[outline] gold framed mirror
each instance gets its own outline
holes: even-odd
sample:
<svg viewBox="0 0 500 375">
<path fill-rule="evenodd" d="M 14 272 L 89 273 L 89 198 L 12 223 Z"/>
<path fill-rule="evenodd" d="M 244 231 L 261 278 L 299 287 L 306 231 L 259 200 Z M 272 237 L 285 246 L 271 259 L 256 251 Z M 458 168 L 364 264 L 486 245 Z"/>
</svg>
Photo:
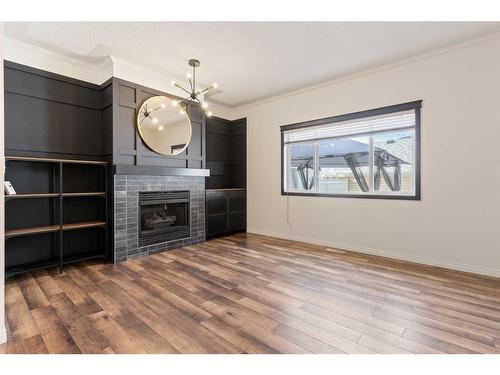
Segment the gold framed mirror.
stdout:
<svg viewBox="0 0 500 375">
<path fill-rule="evenodd" d="M 171 156 L 180 154 L 186 149 L 190 142 L 192 134 L 192 128 L 190 118 L 186 112 L 186 108 L 177 100 L 164 96 L 155 96 L 146 100 L 139 109 L 137 116 L 137 129 L 141 138 L 148 147 L 153 151 L 159 154 L 167 156 Z"/>
</svg>

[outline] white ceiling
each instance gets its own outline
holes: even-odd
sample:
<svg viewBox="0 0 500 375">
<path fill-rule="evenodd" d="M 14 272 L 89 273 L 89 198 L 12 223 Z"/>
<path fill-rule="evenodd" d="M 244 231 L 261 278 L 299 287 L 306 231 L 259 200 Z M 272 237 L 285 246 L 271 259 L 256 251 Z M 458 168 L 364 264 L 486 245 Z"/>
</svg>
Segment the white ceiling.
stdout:
<svg viewBox="0 0 500 375">
<path fill-rule="evenodd" d="M 339 77 L 420 54 L 481 35 L 500 31 L 500 23 L 472 22 L 321 22 L 182 22 L 170 22 L 152 23 L 147 22 L 61 23 L 24 22 L 20 23 L 6 23 L 4 31 L 7 36 L 90 62 L 97 62 L 108 56 L 112 55 L 167 75 L 180 75 L 188 71 L 187 62 L 188 58 L 198 58 L 202 63 L 197 75 L 202 82 L 218 82 L 220 90 L 211 100 L 230 106 L 235 106 Z"/>
</svg>

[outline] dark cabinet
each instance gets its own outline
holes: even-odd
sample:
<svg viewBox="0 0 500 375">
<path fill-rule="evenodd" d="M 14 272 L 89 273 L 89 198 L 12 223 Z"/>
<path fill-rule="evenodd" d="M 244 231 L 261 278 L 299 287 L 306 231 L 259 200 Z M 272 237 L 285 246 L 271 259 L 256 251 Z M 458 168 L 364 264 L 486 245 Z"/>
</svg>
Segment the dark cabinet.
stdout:
<svg viewBox="0 0 500 375">
<path fill-rule="evenodd" d="M 206 157 L 207 167 L 210 171 L 210 177 L 206 177 L 206 232 L 208 237 L 238 231 L 246 230 L 246 119 L 231 121 L 214 117 L 206 120 Z"/>
<path fill-rule="evenodd" d="M 231 121 L 218 118 L 208 118 L 206 121 L 206 164 L 208 169 L 210 169 L 210 176 L 206 178 L 206 189 L 210 190 L 215 189 L 242 188 L 246 188 L 246 119 Z"/>
<path fill-rule="evenodd" d="M 222 189 L 220 190 L 206 190 L 206 204 L 207 236 L 213 236 L 235 231 L 246 230 L 246 191 L 243 189 Z"/>
</svg>

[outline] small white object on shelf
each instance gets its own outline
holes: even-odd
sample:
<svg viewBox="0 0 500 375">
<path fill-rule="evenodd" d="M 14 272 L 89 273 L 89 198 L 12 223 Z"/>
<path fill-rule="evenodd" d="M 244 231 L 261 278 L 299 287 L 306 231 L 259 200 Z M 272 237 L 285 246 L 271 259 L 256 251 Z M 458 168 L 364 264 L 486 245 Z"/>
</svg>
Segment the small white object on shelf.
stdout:
<svg viewBox="0 0 500 375">
<path fill-rule="evenodd" d="M 4 186 L 5 194 L 8 195 L 16 195 L 16 192 L 12 185 L 10 181 L 4 181 Z"/>
</svg>

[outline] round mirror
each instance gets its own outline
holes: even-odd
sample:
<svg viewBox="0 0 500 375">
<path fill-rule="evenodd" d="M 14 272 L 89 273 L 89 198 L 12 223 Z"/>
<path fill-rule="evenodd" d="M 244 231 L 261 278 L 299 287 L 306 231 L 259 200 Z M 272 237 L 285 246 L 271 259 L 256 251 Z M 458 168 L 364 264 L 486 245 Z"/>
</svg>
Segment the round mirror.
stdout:
<svg viewBox="0 0 500 375">
<path fill-rule="evenodd" d="M 145 101 L 140 108 L 137 117 L 137 129 L 142 139 L 151 150 L 160 154 L 170 156 L 182 153 L 186 148 L 191 140 L 192 130 L 191 123 L 185 109 L 177 100 L 162 96 L 155 96 Z"/>
</svg>

